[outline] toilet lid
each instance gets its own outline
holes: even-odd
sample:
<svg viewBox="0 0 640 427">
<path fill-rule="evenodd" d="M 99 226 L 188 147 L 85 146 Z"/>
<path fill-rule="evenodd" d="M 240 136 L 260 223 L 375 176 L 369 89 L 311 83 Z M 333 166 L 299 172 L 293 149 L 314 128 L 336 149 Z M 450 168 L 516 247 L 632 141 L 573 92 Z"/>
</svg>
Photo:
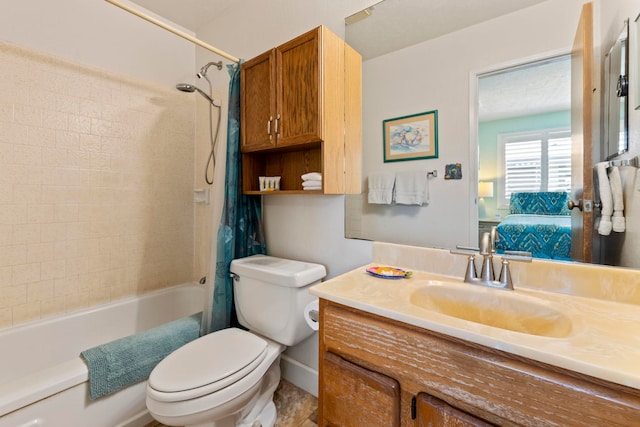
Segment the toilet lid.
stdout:
<svg viewBox="0 0 640 427">
<path fill-rule="evenodd" d="M 148 385 L 160 393 L 178 393 L 183 392 L 193 398 L 194 394 L 201 395 L 212 393 L 239 380 L 255 369 L 265 357 L 267 350 L 267 342 L 263 339 L 248 332 L 235 328 L 230 328 L 206 335 L 176 350 L 158 364 L 149 377 Z"/>
</svg>

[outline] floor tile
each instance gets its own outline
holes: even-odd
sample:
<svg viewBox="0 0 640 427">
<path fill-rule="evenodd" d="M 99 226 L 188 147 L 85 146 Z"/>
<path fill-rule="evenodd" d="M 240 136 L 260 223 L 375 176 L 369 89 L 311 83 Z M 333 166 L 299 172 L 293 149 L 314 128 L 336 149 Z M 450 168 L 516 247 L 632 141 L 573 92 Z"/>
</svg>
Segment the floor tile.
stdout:
<svg viewBox="0 0 640 427">
<path fill-rule="evenodd" d="M 274 427 L 317 427 L 317 398 L 292 384 L 282 379 L 274 395 L 274 400 L 277 410 L 277 419 Z M 154 421 L 144 427 L 168 427 L 158 422 Z"/>
</svg>

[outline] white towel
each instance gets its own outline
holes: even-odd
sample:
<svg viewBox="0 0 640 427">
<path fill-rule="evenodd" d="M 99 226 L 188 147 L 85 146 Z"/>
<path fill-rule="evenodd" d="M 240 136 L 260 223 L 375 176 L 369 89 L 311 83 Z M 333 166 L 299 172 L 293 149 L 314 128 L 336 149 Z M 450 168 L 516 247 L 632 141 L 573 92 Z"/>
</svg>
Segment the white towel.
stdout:
<svg viewBox="0 0 640 427">
<path fill-rule="evenodd" d="M 395 179 L 395 172 L 373 172 L 368 175 L 368 203 L 373 204 L 391 204 L 393 197 L 393 190 Z"/>
<path fill-rule="evenodd" d="M 303 188 L 316 186 L 321 187 L 322 185 L 322 181 L 320 180 L 307 180 L 302 183 Z"/>
<path fill-rule="evenodd" d="M 409 172 L 400 172 L 396 173 L 394 196 L 396 204 L 411 205 L 417 205 L 421 206 L 429 201 L 428 197 L 427 174 L 425 171 L 413 171 Z"/>
<path fill-rule="evenodd" d="M 320 190 L 323 188 L 320 186 L 314 185 L 316 186 L 309 186 L 303 187 L 303 190 Z"/>
<path fill-rule="evenodd" d="M 301 176 L 302 180 L 305 181 L 312 180 L 321 181 L 322 179 L 322 174 L 319 172 L 309 172 L 311 173 L 306 173 Z"/>
<path fill-rule="evenodd" d="M 612 229 L 616 232 L 624 232 L 626 227 L 625 226 L 624 207 L 622 183 L 618 166 L 611 167 L 609 178 L 613 201 L 613 208 Z"/>
<path fill-rule="evenodd" d="M 598 228 L 598 233 L 602 235 L 610 235 L 612 228 L 611 216 L 613 212 L 612 205 L 612 194 L 607 172 L 608 162 L 599 162 L 596 166 L 601 205 L 601 216 Z"/>
</svg>

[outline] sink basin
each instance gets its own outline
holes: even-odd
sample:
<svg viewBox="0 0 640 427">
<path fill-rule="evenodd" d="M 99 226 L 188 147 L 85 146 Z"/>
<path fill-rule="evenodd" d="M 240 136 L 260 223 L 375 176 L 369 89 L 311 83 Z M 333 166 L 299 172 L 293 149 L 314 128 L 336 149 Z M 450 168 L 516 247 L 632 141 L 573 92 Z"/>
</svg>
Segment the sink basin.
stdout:
<svg viewBox="0 0 640 427">
<path fill-rule="evenodd" d="M 529 296 L 518 294 L 513 291 L 494 289 L 468 284 L 461 284 L 430 281 L 428 285 L 413 292 L 410 297 L 411 304 L 421 308 L 468 321 L 503 329 L 533 335 L 561 338 L 570 335 L 572 328 L 572 322 L 568 317 L 557 309 L 549 306 L 544 300 Z"/>
</svg>

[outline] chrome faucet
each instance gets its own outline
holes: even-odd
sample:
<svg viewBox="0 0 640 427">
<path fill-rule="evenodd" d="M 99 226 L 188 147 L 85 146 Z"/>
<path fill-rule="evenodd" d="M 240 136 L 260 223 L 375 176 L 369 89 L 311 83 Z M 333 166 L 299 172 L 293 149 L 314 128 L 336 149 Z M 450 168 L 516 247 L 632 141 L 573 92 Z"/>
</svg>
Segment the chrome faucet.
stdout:
<svg viewBox="0 0 640 427">
<path fill-rule="evenodd" d="M 481 269 L 480 280 L 487 283 L 495 280 L 495 276 L 493 264 L 493 255 L 495 252 L 495 244 L 496 228 L 493 226 L 490 233 L 483 233 L 480 243 L 479 253 L 483 258 Z"/>
<path fill-rule="evenodd" d="M 496 227 L 492 227 L 491 232 L 487 232 L 483 234 L 480 240 L 480 248 L 473 248 L 457 246 L 455 250 L 449 250 L 453 254 L 465 255 L 469 257 L 464 279 L 465 283 L 480 285 L 493 288 L 514 290 L 509 265 L 510 261 L 531 262 L 532 258 L 531 253 L 518 251 L 507 251 L 502 255 L 501 268 L 498 280 L 496 280 L 493 259 L 495 252 L 495 243 L 498 237 Z M 476 272 L 475 259 L 477 255 L 483 256 L 480 276 L 478 277 Z"/>
</svg>

